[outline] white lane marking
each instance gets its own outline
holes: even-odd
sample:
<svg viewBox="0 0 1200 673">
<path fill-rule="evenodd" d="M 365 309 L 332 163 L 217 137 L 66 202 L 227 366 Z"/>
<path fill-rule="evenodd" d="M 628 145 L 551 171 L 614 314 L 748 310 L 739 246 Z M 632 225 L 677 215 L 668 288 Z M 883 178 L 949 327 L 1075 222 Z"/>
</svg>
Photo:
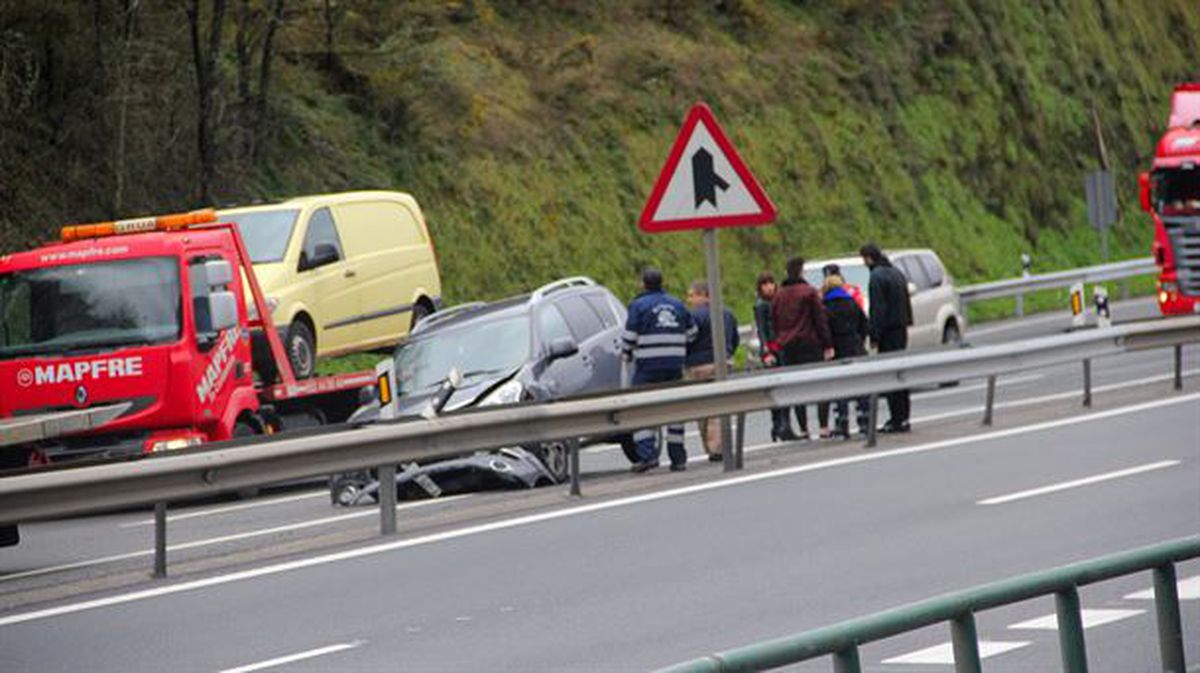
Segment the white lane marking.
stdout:
<svg viewBox="0 0 1200 673">
<path fill-rule="evenodd" d="M 224 669 L 219 673 L 247 673 L 323 656 L 360 647 L 366 641 L 352 641 L 354 642 L 337 644 L 307 651 L 241 666 L 234 668 Z"/>
<path fill-rule="evenodd" d="M 984 383 L 965 386 L 959 386 L 941 390 L 922 392 L 913 391 L 912 398 L 922 401 L 936 398 L 953 396 L 987 389 Z M 996 388 L 1034 382 L 1044 378 L 1043 373 L 1023 376 L 1015 376 L 1008 378 L 997 378 Z"/>
<path fill-rule="evenodd" d="M 1200 600 L 1200 576 L 1197 576 L 1177 581 L 1177 587 L 1178 595 L 1180 600 Z M 1154 588 L 1149 589 L 1129 594 L 1123 598 L 1133 600 L 1154 600 Z"/>
<path fill-rule="evenodd" d="M 1145 610 L 1133 609 L 1081 609 L 1081 620 L 1084 629 L 1115 622 L 1145 614 Z M 1047 630 L 1054 631 L 1058 629 L 1057 614 L 1052 614 L 1009 625 L 1007 628 L 1011 630 Z"/>
<path fill-rule="evenodd" d="M 297 495 L 261 500 L 245 503 L 184 512 L 178 514 L 168 515 L 168 523 L 202 517 L 211 516 L 261 507 L 271 506 L 324 497 L 328 497 L 328 490 L 319 490 Z M 118 524 L 120 528 L 127 528 L 154 525 L 155 520 L 151 518 Z"/>
<path fill-rule="evenodd" d="M 942 664 L 951 665 L 955 663 L 952 643 L 947 642 L 942 644 L 883 660 L 882 664 Z M 995 641 L 979 640 L 978 645 L 980 659 L 984 659 L 1027 646 L 1032 643 L 1025 641 Z"/>
<path fill-rule="evenodd" d="M 910 447 L 869 453 L 718 480 L 655 492 L 535 514 L 348 550 L 184 582 L 0 617 L 0 627 L 70 614 L 92 609 L 114 606 L 215 586 L 354 559 L 481 534 L 623 507 L 753 483 L 760 481 L 866 462 L 941 450 L 1080 424 L 1167 407 L 1200 402 L 1200 392 L 1075 417 L 1059 419 L 967 437 L 954 438 Z"/>
<path fill-rule="evenodd" d="M 278 526 L 172 545 L 168 546 L 167 551 L 172 552 L 208 546 L 336 523 L 343 521 L 373 516 L 378 516 L 378 508 L 369 508 L 357 512 Z M 44 575 L 62 571 L 76 569 L 152 555 L 155 550 L 149 549 L 64 564 L 4 575 L 0 575 L 0 582 Z M 402 504 L 397 506 L 397 511 L 401 511 L 471 497 L 467 494 Z"/>
<path fill-rule="evenodd" d="M 1181 461 L 1175 460 L 1165 460 L 1139 466 L 1059 483 L 994 497 L 978 501 L 978 505 L 997 505 L 1039 496 L 1112 480 L 1179 465 Z"/>
<path fill-rule="evenodd" d="M 997 410 L 1004 409 L 1031 406 L 1064 399 L 1082 398 L 1082 388 L 1078 391 L 1071 391 L 995 404 L 993 408 Z M 1093 386 L 1092 390 L 1093 394 L 1108 392 L 1160 382 L 1173 380 L 1173 374 L 1161 375 L 1101 386 Z M 974 407 L 913 418 L 911 424 L 921 424 L 953 418 L 979 414 L 985 410 L 984 406 Z M 1200 374 L 1200 369 L 1193 369 L 1182 372 L 1185 378 Z"/>
</svg>

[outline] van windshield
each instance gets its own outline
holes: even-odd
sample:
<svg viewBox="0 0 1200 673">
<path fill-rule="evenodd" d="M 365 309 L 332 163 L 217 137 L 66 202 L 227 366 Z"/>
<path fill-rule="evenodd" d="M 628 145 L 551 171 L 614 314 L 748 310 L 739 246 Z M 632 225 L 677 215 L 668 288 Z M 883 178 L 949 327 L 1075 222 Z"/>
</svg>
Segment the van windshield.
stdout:
<svg viewBox="0 0 1200 673">
<path fill-rule="evenodd" d="M 295 209 L 280 209 L 231 214 L 221 218 L 236 222 L 253 264 L 282 262 L 288 247 L 299 211 Z"/>
<path fill-rule="evenodd" d="M 181 336 L 181 300 L 178 261 L 171 256 L 43 268 L 0 275 L 0 360 L 39 355 L 57 355 L 141 344 L 150 345 L 175 341 Z"/>
</svg>

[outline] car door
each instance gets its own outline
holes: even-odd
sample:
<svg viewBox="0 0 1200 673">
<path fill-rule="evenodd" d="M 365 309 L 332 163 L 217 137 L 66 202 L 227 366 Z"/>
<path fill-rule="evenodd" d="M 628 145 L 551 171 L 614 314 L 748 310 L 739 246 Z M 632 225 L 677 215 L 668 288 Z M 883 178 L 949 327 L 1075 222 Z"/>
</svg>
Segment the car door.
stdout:
<svg viewBox="0 0 1200 673">
<path fill-rule="evenodd" d="M 576 294 L 556 301 L 556 305 L 562 312 L 580 349 L 581 358 L 587 378 L 583 386 L 583 392 L 591 392 L 619 386 L 619 374 L 620 370 L 613 344 L 615 334 L 607 334 L 604 319 L 587 300 L 588 294 Z M 615 371 L 617 378 L 612 378 Z"/>
<path fill-rule="evenodd" d="M 547 360 L 539 380 L 555 399 L 584 392 L 591 375 L 589 362 L 585 362 L 586 352 L 581 349 L 573 355 L 549 361 L 550 346 L 556 339 L 567 338 L 579 344 L 561 310 L 554 304 L 548 303 L 536 309 L 535 320 L 541 357 Z"/>
<path fill-rule="evenodd" d="M 356 270 L 346 256 L 338 228 L 329 209 L 322 207 L 313 211 L 308 220 L 297 274 L 313 288 L 306 295 L 310 298 L 314 321 L 318 327 L 317 348 L 322 353 L 347 347 L 357 340 L 356 328 L 359 318 L 361 303 L 355 286 Z M 321 251 L 327 250 L 331 246 L 337 257 L 314 264 Z"/>
<path fill-rule="evenodd" d="M 621 336 L 626 318 L 625 310 L 611 293 L 604 291 L 585 294 L 584 299 L 600 318 L 604 327 L 598 339 L 593 375 L 593 387 L 598 390 L 614 390 L 622 387 L 623 364 L 621 358 L 622 343 Z"/>
<path fill-rule="evenodd" d="M 956 316 L 958 303 L 957 293 L 937 256 L 931 252 L 923 252 L 916 257 L 929 279 L 930 283 L 930 303 L 935 306 L 932 338 L 938 343 L 942 343 L 943 325 L 952 316 Z"/>
<path fill-rule="evenodd" d="M 909 280 L 910 297 L 913 313 L 913 324 L 909 329 L 909 347 L 925 347 L 937 343 L 932 334 L 936 330 L 937 300 L 930 291 L 931 287 L 930 279 L 924 269 L 913 255 L 902 255 L 893 260 L 896 265 Z"/>
</svg>

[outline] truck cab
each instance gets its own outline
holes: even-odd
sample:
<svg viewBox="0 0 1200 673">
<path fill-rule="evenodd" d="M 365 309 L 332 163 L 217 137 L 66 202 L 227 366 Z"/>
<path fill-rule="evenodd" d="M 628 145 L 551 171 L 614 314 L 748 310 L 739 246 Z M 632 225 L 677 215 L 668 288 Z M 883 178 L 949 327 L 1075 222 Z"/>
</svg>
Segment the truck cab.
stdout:
<svg viewBox="0 0 1200 673">
<path fill-rule="evenodd" d="M 1200 312 L 1200 82 L 1177 85 L 1173 95 L 1168 127 L 1157 146 L 1152 170 L 1139 176 L 1141 206 L 1153 219 L 1155 230 L 1152 252 L 1160 271 L 1157 287 L 1157 298 L 1161 313 L 1165 315 L 1180 315 Z"/>
</svg>

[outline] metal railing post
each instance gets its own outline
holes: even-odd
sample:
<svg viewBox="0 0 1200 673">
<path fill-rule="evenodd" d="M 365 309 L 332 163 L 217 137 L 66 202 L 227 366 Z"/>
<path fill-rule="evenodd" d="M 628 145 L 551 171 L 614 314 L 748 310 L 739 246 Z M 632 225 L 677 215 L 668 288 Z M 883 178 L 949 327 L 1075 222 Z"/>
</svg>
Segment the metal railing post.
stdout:
<svg viewBox="0 0 1200 673">
<path fill-rule="evenodd" d="M 570 496 L 581 496 L 580 471 L 580 443 L 578 439 L 573 439 L 568 441 L 568 454 L 570 477 Z"/>
<path fill-rule="evenodd" d="M 877 421 L 878 415 L 879 397 L 878 393 L 874 393 L 869 396 L 868 427 L 866 430 L 866 439 L 865 448 L 872 448 L 876 447 L 877 441 Z"/>
<path fill-rule="evenodd" d="M 975 622 L 973 614 L 968 612 L 955 619 L 951 623 L 952 646 L 954 656 L 956 673 L 982 673 L 982 669 Z"/>
<path fill-rule="evenodd" d="M 158 578 L 165 578 L 167 574 L 167 502 L 157 502 L 154 507 L 155 537 L 155 549 L 153 577 Z"/>
<path fill-rule="evenodd" d="M 1155 603 L 1161 661 L 1163 673 L 1185 673 L 1185 662 L 1178 592 L 1174 564 L 1168 563 L 1153 570 Z"/>
<path fill-rule="evenodd" d="M 736 463 L 736 468 L 739 470 L 743 469 L 744 465 L 745 433 L 745 428 L 746 414 L 742 413 L 737 416 L 736 441 L 736 448 L 733 454 L 732 458 Z M 731 459 L 731 456 L 726 456 L 726 460 Z"/>
<path fill-rule="evenodd" d="M 857 647 L 853 647 L 837 652 L 833 655 L 834 669 L 834 673 L 861 673 L 861 666 L 859 654 Z"/>
<path fill-rule="evenodd" d="M 1174 389 L 1177 391 L 1181 391 L 1183 387 L 1182 364 L 1182 344 L 1176 344 L 1173 349 L 1174 353 Z"/>
<path fill-rule="evenodd" d="M 1055 594 L 1057 622 L 1062 669 L 1064 673 L 1087 673 L 1087 658 L 1079 595 L 1075 586 Z"/>
<path fill-rule="evenodd" d="M 1091 364 L 1091 359 L 1083 359 L 1083 375 L 1084 387 L 1083 406 L 1089 408 L 1092 406 Z"/>
<path fill-rule="evenodd" d="M 381 530 L 381 535 L 391 535 L 396 533 L 397 527 L 397 517 L 396 512 L 397 500 L 396 477 L 396 468 L 394 464 L 377 467 L 379 483 L 379 495 Z"/>
<path fill-rule="evenodd" d="M 996 383 L 996 376 L 992 375 L 987 378 L 987 384 L 985 406 L 985 412 L 982 424 L 985 426 L 989 426 L 993 425 L 994 406 Z"/>
</svg>

